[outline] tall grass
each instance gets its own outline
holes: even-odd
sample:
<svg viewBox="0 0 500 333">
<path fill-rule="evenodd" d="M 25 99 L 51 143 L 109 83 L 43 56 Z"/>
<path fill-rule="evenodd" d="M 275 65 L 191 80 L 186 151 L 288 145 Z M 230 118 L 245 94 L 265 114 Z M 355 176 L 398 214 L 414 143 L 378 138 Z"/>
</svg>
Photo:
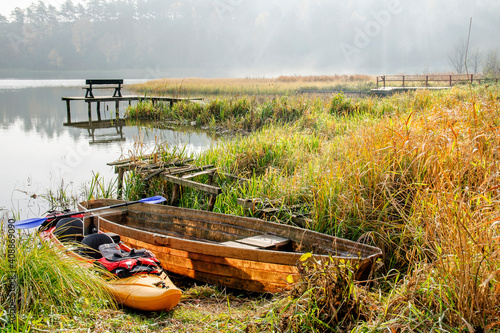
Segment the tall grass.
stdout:
<svg viewBox="0 0 500 333">
<path fill-rule="evenodd" d="M 98 173 L 93 172 L 93 176 L 88 183 L 82 190 L 82 196 L 84 200 L 90 200 L 102 198 L 111 198 L 116 196 L 116 191 L 117 179 L 113 179 L 106 182 L 102 176 Z"/>
<path fill-rule="evenodd" d="M 149 81 L 145 83 L 128 86 L 128 88 L 142 93 L 151 94 L 190 95 L 200 94 L 205 95 L 259 95 L 294 94 L 299 91 L 366 91 L 375 87 L 375 79 L 366 75 L 333 75 L 331 76 L 284 76 L 269 79 L 261 78 L 231 79 L 220 78 L 214 79 L 189 78 L 185 79 L 164 79 Z"/>
<path fill-rule="evenodd" d="M 1 322 L 0 326 L 11 331 L 29 331 L 35 329 L 59 328 L 64 329 L 80 327 L 82 322 L 94 319 L 96 311 L 115 306 L 110 296 L 103 287 L 104 281 L 94 272 L 84 267 L 60 250 L 40 241 L 37 234 L 17 234 L 14 243 L 14 257 L 8 257 L 9 243 L 7 233 L 0 233 L 0 275 L 2 279 L 0 286 L 0 306 L 4 317 L 10 304 L 15 304 L 15 311 L 10 313 L 15 316 Z M 15 282 L 15 292 L 11 295 L 12 285 L 9 281 L 12 276 Z"/>
<path fill-rule="evenodd" d="M 165 104 L 153 103 L 149 101 L 141 102 L 135 106 L 130 106 L 127 111 L 127 116 L 131 119 L 152 119 L 175 122 L 179 124 L 194 124 L 205 128 L 230 130 L 235 132 L 242 131 L 247 132 L 259 129 L 270 123 L 277 124 L 284 124 L 293 122 L 306 117 L 312 121 L 319 115 L 317 111 L 319 109 L 321 114 L 326 107 L 333 116 L 340 116 L 358 114 L 367 111 L 373 102 L 370 98 L 355 101 L 340 93 L 324 98 L 310 99 L 303 95 L 297 96 L 284 95 L 267 98 L 245 96 L 225 98 L 219 97 L 214 98 L 203 104 L 186 101 L 177 103 L 171 107 Z"/>
<path fill-rule="evenodd" d="M 357 292 L 370 307 L 360 307 L 362 321 L 356 325 L 359 330 L 371 331 L 490 330 L 499 329 L 500 297 L 500 253 L 492 226 L 500 216 L 498 177 L 500 106 L 500 90 L 498 86 L 482 87 L 473 86 L 469 88 L 456 87 L 447 91 L 421 91 L 384 98 L 355 101 L 337 94 L 328 99 L 308 100 L 289 96 L 272 100 L 251 102 L 254 120 L 258 114 L 272 114 L 250 135 L 223 141 L 197 158 L 196 163 L 216 165 L 220 170 L 250 178 L 249 186 L 225 186 L 225 191 L 218 197 L 215 210 L 226 213 L 243 214 L 244 210 L 236 204 L 236 197 L 278 199 L 285 204 L 304 204 L 313 221 L 309 227 L 315 230 L 379 246 L 384 250 L 384 266 L 369 292 Z M 199 198 L 194 195 L 182 205 L 196 205 Z M 308 313 L 305 318 L 312 321 L 313 313 Z M 349 282 L 349 288 L 361 288 Z"/>
</svg>

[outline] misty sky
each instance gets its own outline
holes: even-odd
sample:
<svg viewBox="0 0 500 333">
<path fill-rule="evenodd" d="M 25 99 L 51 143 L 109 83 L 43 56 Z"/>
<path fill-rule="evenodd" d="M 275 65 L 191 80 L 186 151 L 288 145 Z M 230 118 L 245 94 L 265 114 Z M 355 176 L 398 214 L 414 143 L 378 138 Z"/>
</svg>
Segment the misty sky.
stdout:
<svg viewBox="0 0 500 333">
<path fill-rule="evenodd" d="M 297 74 L 368 73 L 366 74 L 440 72 L 452 70 L 448 58 L 457 44 L 468 37 L 469 19 L 473 18 L 470 46 L 471 53 L 478 50 L 485 54 L 496 49 L 500 50 L 500 0 L 418 0 L 251 0 L 200 0 L 196 1 L 180 1 L 169 6 L 169 11 L 176 7 L 203 16 L 211 16 L 215 25 L 208 26 L 208 30 L 215 26 L 213 33 L 209 32 L 206 45 L 222 45 L 216 38 L 233 38 L 230 42 L 231 48 L 212 50 L 197 48 L 198 43 L 191 43 L 185 54 L 180 53 L 184 58 L 199 52 L 212 55 L 216 64 L 231 63 L 232 69 L 224 72 L 228 76 Z M 26 8 L 32 1 L 28 0 L 2 1 L 0 11 L 5 17 L 10 17 L 10 11 L 16 7 Z M 64 0 L 45 0 L 44 2 L 59 8 Z M 164 68 L 165 64 L 158 61 L 150 64 L 151 68 Z M 151 45 L 151 52 L 166 52 L 158 45 Z M 188 44 L 192 35 L 180 36 L 180 40 Z M 85 4 L 91 0 L 72 1 Z M 193 67 L 197 64 L 187 64 Z"/>
</svg>

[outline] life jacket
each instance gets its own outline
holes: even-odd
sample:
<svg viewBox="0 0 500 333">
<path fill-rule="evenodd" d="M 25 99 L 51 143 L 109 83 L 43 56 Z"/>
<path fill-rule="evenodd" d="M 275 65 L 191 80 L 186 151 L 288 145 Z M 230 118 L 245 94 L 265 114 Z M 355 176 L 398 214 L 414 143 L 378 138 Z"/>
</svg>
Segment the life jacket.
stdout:
<svg viewBox="0 0 500 333">
<path fill-rule="evenodd" d="M 136 250 L 138 249 L 132 249 L 129 253 L 120 248 L 119 244 L 113 243 L 99 245 L 99 250 L 103 256 L 103 257 L 95 261 L 106 269 L 121 278 L 123 278 L 142 273 L 161 275 L 163 270 L 160 263 L 154 254 L 148 250 L 144 249 Z"/>
</svg>

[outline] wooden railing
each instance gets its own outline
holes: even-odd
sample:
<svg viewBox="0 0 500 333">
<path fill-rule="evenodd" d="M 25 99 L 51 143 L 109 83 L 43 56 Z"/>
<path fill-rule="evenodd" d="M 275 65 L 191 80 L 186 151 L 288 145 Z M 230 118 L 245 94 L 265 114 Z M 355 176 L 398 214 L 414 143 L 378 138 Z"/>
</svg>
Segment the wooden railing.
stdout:
<svg viewBox="0 0 500 333">
<path fill-rule="evenodd" d="M 437 83 L 438 86 L 452 86 L 459 83 L 469 83 L 478 82 L 479 84 L 487 82 L 494 82 L 498 83 L 499 78 L 488 78 L 479 74 L 457 75 L 459 74 L 451 75 L 438 75 L 391 75 L 377 76 L 377 89 L 381 83 L 383 88 L 385 88 L 387 83 L 392 82 L 400 82 L 400 87 L 412 87 L 417 86 L 430 87 L 432 83 Z"/>
</svg>

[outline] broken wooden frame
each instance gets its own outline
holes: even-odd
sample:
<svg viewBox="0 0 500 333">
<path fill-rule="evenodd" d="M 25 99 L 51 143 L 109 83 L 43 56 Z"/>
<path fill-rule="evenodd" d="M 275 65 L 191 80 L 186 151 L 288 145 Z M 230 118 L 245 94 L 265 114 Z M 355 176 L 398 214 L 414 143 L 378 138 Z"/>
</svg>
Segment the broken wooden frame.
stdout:
<svg viewBox="0 0 500 333">
<path fill-rule="evenodd" d="M 173 190 L 170 199 L 170 205 L 177 205 L 182 192 L 182 187 L 188 187 L 205 193 L 210 196 L 208 204 L 208 210 L 212 211 L 216 201 L 217 196 L 222 193 L 222 188 L 212 185 L 215 177 L 224 178 L 228 178 L 233 181 L 240 183 L 248 182 L 248 180 L 223 172 L 219 172 L 217 168 L 213 165 L 195 166 L 189 164 L 193 159 L 176 160 L 168 162 L 157 162 L 158 158 L 152 155 L 148 155 L 140 159 L 131 158 L 109 163 L 107 164 L 111 166 L 115 166 L 115 173 L 118 174 L 118 198 L 122 198 L 123 186 L 123 180 L 125 172 L 130 171 L 134 171 L 145 174 L 144 181 L 148 181 L 156 177 L 160 177 L 164 180 L 173 184 Z M 208 175 L 208 184 L 198 182 L 193 179 L 204 175 Z"/>
<path fill-rule="evenodd" d="M 256 217 L 274 216 L 279 219 L 282 220 L 290 219 L 292 222 L 301 227 L 306 227 L 312 223 L 312 219 L 308 218 L 305 214 L 295 212 L 305 205 L 293 205 L 289 206 L 283 205 L 281 200 L 264 200 L 259 198 L 251 199 L 244 199 L 238 198 L 237 201 L 238 204 L 250 210 Z"/>
</svg>

